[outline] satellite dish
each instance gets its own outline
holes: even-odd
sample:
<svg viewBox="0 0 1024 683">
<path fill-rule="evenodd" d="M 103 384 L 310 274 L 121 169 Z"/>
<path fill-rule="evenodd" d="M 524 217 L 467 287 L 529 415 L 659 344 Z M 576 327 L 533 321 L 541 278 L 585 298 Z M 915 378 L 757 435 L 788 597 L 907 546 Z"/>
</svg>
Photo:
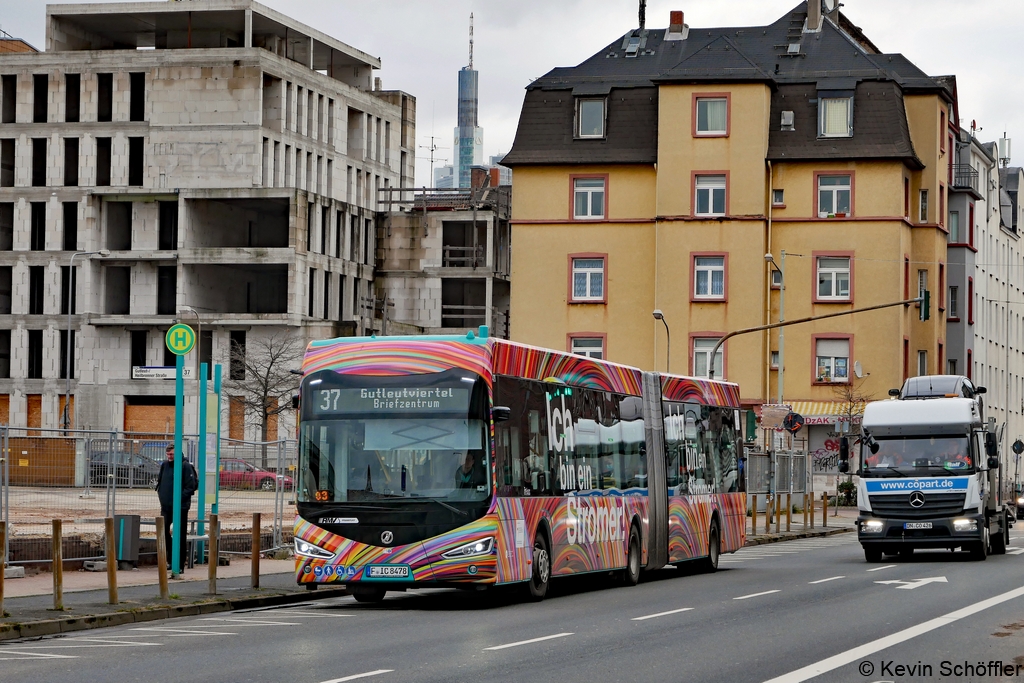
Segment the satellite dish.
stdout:
<svg viewBox="0 0 1024 683">
<path fill-rule="evenodd" d="M 826 13 L 830 13 L 835 10 L 838 4 L 838 0 L 823 0 L 823 6 Z"/>
<path fill-rule="evenodd" d="M 855 361 L 853 368 L 855 376 L 859 379 L 864 377 L 862 365 L 859 361 Z"/>
</svg>

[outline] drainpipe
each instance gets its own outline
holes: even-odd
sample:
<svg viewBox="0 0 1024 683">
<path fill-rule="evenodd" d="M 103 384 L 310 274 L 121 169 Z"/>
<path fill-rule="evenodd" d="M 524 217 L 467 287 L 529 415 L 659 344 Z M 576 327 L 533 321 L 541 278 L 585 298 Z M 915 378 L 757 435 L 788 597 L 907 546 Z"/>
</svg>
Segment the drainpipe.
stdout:
<svg viewBox="0 0 1024 683">
<path fill-rule="evenodd" d="M 766 253 L 772 253 L 772 203 L 773 173 L 772 162 L 767 161 L 768 170 L 766 241 Z M 765 330 L 765 349 L 766 353 L 764 379 L 764 389 L 765 403 L 770 403 L 770 371 L 771 345 L 770 341 L 771 331 Z M 772 272 L 771 265 L 766 262 L 767 280 L 764 317 L 764 324 L 770 324 L 771 310 L 770 300 L 772 288 Z"/>
</svg>

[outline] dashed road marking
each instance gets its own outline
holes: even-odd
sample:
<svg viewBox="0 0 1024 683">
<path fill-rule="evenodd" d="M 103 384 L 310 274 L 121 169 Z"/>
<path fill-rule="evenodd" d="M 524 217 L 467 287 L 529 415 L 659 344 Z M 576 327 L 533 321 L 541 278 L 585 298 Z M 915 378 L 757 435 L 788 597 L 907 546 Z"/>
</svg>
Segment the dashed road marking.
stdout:
<svg viewBox="0 0 1024 683">
<path fill-rule="evenodd" d="M 688 608 L 681 608 L 644 616 L 632 618 L 633 621 L 640 621 L 670 615 L 693 610 L 694 608 L 686 607 Z"/>
<path fill-rule="evenodd" d="M 484 648 L 484 651 L 494 651 L 530 644 L 574 635 L 574 633 L 569 632 L 565 632 L 522 641 Z"/>
<path fill-rule="evenodd" d="M 869 569 L 865 570 L 868 572 L 873 572 L 882 570 L 895 567 L 898 565 L 892 564 L 889 565 L 886 565 Z"/>
<path fill-rule="evenodd" d="M 753 594 L 746 595 L 732 598 L 735 600 L 742 600 L 780 592 L 782 591 L 779 589 L 775 589 L 773 590 L 765 591 Z"/>
<path fill-rule="evenodd" d="M 807 582 L 810 584 L 818 584 L 827 582 L 835 580 L 847 578 L 844 576 L 834 576 L 823 579 Z"/>
<path fill-rule="evenodd" d="M 395 670 L 375 670 L 377 671 L 366 672 L 352 675 L 340 678 L 332 679 L 321 683 L 343 683 L 345 682 L 393 672 Z"/>
</svg>

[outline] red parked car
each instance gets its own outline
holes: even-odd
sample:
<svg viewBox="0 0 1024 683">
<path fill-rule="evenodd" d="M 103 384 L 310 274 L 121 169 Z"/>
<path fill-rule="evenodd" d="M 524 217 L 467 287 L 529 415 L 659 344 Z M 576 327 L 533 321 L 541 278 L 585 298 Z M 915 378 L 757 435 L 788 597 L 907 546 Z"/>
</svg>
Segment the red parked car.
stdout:
<svg viewBox="0 0 1024 683">
<path fill-rule="evenodd" d="M 273 491 L 276 487 L 275 479 L 280 476 L 283 481 L 283 489 L 290 490 L 293 486 L 293 481 L 291 477 L 284 475 L 279 475 L 273 472 L 255 466 L 241 459 L 222 459 L 220 463 L 219 483 L 221 488 L 250 489 L 258 489 L 266 491 Z"/>
</svg>

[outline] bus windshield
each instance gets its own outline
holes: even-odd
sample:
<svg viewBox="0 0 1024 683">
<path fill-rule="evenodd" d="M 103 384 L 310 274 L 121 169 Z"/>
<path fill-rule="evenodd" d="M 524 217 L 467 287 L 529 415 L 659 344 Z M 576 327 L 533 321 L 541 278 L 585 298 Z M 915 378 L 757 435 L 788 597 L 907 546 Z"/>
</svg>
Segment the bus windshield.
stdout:
<svg viewBox="0 0 1024 683">
<path fill-rule="evenodd" d="M 877 452 L 873 453 L 870 447 L 863 446 L 863 475 L 871 477 L 902 476 L 948 476 L 952 474 L 964 474 L 975 471 L 969 440 L 966 436 L 933 436 L 931 437 L 918 437 L 876 438 Z"/>
<path fill-rule="evenodd" d="M 454 375 L 451 371 L 437 375 L 390 377 L 348 377 L 324 374 L 318 384 L 315 379 L 304 383 L 300 437 L 298 502 L 325 503 L 371 501 L 381 503 L 418 498 L 427 498 L 451 501 L 482 501 L 491 494 L 486 423 L 486 387 L 480 378 Z"/>
</svg>

